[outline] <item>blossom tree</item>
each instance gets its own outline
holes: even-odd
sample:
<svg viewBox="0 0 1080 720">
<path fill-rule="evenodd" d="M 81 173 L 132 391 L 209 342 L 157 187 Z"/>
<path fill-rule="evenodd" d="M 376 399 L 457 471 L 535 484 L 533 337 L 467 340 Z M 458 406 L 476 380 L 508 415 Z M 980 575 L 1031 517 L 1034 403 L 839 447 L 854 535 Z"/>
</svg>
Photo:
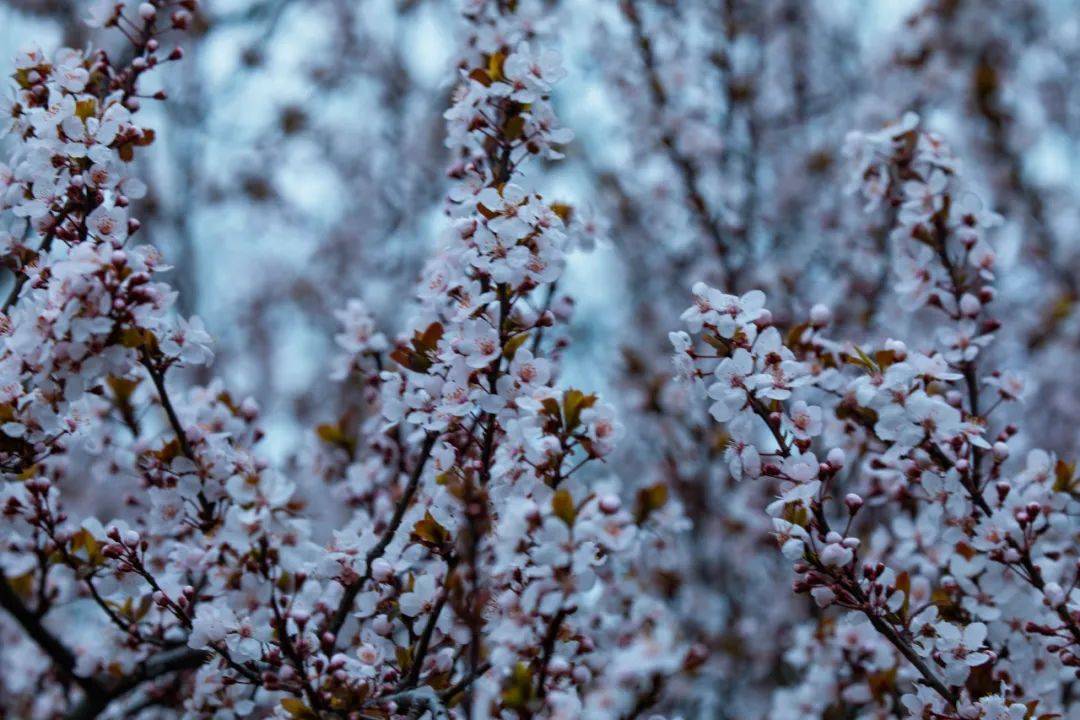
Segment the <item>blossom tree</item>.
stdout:
<svg viewBox="0 0 1080 720">
<path fill-rule="evenodd" d="M 890 35 L 859 39 L 879 2 L 846 13 L 833 1 L 463 0 L 429 2 L 241 0 L 232 3 L 0 0 L 0 11 L 53 20 L 66 49 L 20 51 L 1 104 L 0 243 L 6 282 L 0 303 L 0 718 L 590 719 L 680 718 L 1045 720 L 1079 717 L 1080 613 L 1074 394 L 1069 391 L 1076 346 L 1072 178 L 1044 178 L 1041 133 L 1075 148 L 1073 97 L 1071 3 L 921 1 Z M 450 54 L 442 88 L 423 79 L 411 50 Z M 236 268 L 228 258 L 288 236 L 296 245 Z M 301 365 L 321 373 L 310 386 L 279 387 Z M 221 276 L 245 276 L 227 296 L 213 286 Z"/>
</svg>

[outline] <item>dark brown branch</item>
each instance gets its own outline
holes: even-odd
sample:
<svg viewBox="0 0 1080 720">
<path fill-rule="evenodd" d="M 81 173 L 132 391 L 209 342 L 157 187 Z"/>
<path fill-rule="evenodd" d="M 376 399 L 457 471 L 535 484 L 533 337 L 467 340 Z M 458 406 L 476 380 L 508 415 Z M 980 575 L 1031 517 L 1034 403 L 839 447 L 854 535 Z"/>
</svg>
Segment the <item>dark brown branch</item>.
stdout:
<svg viewBox="0 0 1080 720">
<path fill-rule="evenodd" d="M 156 365 L 148 353 L 144 349 L 142 363 L 147 370 L 157 391 L 159 399 L 182 452 L 189 459 L 194 461 L 195 457 L 182 424 L 168 394 L 164 380 L 164 374 Z"/>
<path fill-rule="evenodd" d="M 76 659 L 70 650 L 43 625 L 40 620 L 23 602 L 9 583 L 4 573 L 0 569 L 0 607 L 7 611 L 39 648 L 51 658 L 58 671 L 72 682 L 80 686 L 87 695 L 95 695 L 104 691 L 96 680 L 79 676 L 75 671 Z"/>
<path fill-rule="evenodd" d="M 536 689 L 537 707 L 542 709 L 547 692 L 546 683 L 550 664 L 559 632 L 566 617 L 570 615 L 570 611 L 565 608 L 560 608 L 550 623 L 542 643 L 542 651 L 540 669 L 538 676 Z"/>
<path fill-rule="evenodd" d="M 431 610 L 428 620 L 418 640 L 415 652 L 413 654 L 409 673 L 400 685 L 400 689 L 404 690 L 415 688 L 419 683 L 422 666 L 428 650 L 432 636 L 444 606 L 450 595 L 449 585 L 450 579 L 455 569 L 456 559 L 452 557 L 448 561 L 447 572 L 439 598 Z"/>
<path fill-rule="evenodd" d="M 123 678 L 118 682 L 110 687 L 94 693 L 87 693 L 85 699 L 66 716 L 66 720 L 89 720 L 97 717 L 115 700 L 135 689 L 140 685 L 171 673 L 198 668 L 207 658 L 207 652 L 184 646 L 164 651 L 145 660 L 136 672 Z"/>
</svg>

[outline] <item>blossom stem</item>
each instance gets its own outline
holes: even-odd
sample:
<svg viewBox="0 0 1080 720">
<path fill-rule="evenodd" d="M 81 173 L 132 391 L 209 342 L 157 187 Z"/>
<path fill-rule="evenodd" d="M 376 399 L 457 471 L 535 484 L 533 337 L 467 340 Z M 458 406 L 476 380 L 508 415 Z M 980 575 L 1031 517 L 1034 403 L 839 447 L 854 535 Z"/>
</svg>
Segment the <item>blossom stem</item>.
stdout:
<svg viewBox="0 0 1080 720">
<path fill-rule="evenodd" d="M 439 434 L 432 432 L 427 434 L 405 489 L 395 508 L 394 515 L 379 541 L 369 551 L 365 557 L 365 568 L 363 576 L 354 582 L 347 585 L 341 600 L 330 621 L 327 626 L 327 631 L 336 636 L 345 622 L 356 598 L 365 583 L 371 576 L 373 562 L 384 554 L 402 522 L 406 511 L 419 486 L 420 479 Z"/>
<path fill-rule="evenodd" d="M 535 695 L 537 699 L 537 707 L 542 709 L 547 692 L 547 678 L 550 664 L 559 632 L 566 617 L 570 615 L 571 611 L 562 606 L 550 622 L 542 643 L 542 654 Z"/>
<path fill-rule="evenodd" d="M 412 658 L 409 673 L 399 687 L 404 690 L 414 688 L 418 685 L 423 663 L 429 648 L 432 636 L 446 602 L 450 596 L 449 584 L 457 563 L 456 557 L 452 556 L 447 561 L 448 566 L 443 588 L 438 599 L 432 608 L 426 624 L 417 642 L 416 648 Z"/>
</svg>

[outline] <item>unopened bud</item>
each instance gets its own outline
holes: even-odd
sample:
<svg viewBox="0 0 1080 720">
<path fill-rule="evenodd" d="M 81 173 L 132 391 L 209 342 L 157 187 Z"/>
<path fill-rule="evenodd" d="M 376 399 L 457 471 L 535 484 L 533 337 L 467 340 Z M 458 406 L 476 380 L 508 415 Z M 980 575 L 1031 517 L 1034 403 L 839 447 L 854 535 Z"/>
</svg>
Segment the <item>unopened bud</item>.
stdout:
<svg viewBox="0 0 1080 720">
<path fill-rule="evenodd" d="M 371 568 L 372 570 L 372 576 L 376 581 L 385 582 L 389 580 L 393 575 L 393 565 L 380 557 L 373 561 Z"/>
<path fill-rule="evenodd" d="M 844 450 L 840 448 L 832 448 L 827 455 L 827 461 L 835 470 L 844 467 L 846 458 Z"/>
<path fill-rule="evenodd" d="M 854 493 L 850 493 L 845 496 L 844 502 L 852 516 L 861 508 L 864 502 L 860 496 Z"/>
<path fill-rule="evenodd" d="M 621 506 L 621 502 L 618 496 L 609 494 L 601 498 L 599 502 L 599 506 L 602 512 L 609 515 L 617 513 Z"/>
<path fill-rule="evenodd" d="M 817 327 L 823 327 L 829 324 L 832 318 L 831 311 L 828 307 L 823 304 L 815 304 L 810 311 L 810 318 L 813 325 Z"/>
<path fill-rule="evenodd" d="M 970 317 L 973 317 L 981 311 L 981 303 L 975 296 L 970 293 L 965 293 L 960 300 L 960 309 L 963 314 Z"/>
</svg>

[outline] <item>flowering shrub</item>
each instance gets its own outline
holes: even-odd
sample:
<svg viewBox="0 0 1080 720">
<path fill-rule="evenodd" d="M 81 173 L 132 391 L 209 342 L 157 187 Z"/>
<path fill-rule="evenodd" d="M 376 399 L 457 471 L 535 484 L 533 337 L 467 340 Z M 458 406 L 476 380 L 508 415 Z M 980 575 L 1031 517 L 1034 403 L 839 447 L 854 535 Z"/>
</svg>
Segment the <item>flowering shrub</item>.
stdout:
<svg viewBox="0 0 1080 720">
<path fill-rule="evenodd" d="M 1031 393 L 1019 370 L 1031 370 L 1042 394 L 1073 343 L 1071 273 L 1053 258 L 1056 243 L 1022 170 L 993 53 L 1004 30 L 969 28 L 969 9 L 930 6 L 911 18 L 911 36 L 879 74 L 907 108 L 906 73 L 969 44 L 986 51 L 973 105 L 1003 151 L 979 149 L 1014 174 L 990 180 L 1004 204 L 1044 230 L 1038 271 L 1063 297 L 1034 325 L 997 251 L 1002 224 L 942 137 L 910 111 L 879 131 L 848 135 L 841 163 L 809 142 L 821 100 L 807 64 L 834 64 L 813 33 L 834 23 L 815 4 L 656 3 L 622 0 L 590 39 L 608 59 L 597 70 L 624 94 L 618 112 L 633 141 L 626 168 L 596 174 L 603 211 L 561 201 L 548 168 L 574 165 L 574 133 L 558 119 L 553 94 L 568 74 L 557 46 L 562 8 L 545 0 L 461 0 L 444 128 L 448 181 L 417 183 L 442 195 L 439 239 L 422 268 L 412 297 L 350 297 L 343 274 L 397 288 L 403 281 L 341 260 L 303 310 L 336 320 L 335 357 L 296 421 L 321 418 L 284 462 L 274 458 L 259 405 L 211 374 L 215 342 L 172 285 L 190 282 L 167 265 L 151 218 L 167 190 L 144 182 L 159 134 L 144 106 L 169 100 L 173 78 L 159 68 L 187 62 L 179 44 L 204 42 L 213 17 L 197 0 L 94 1 L 79 18 L 120 49 L 23 50 L 2 113 L 11 155 L 0 167 L 0 249 L 11 280 L 0 315 L 0 717 L 50 718 L 590 718 L 805 717 L 1023 720 L 1077 717 L 1074 683 L 1080 672 L 1080 608 L 1076 470 L 1052 426 L 1069 412 L 1020 406 Z M 628 261 L 634 325 L 608 399 L 573 382 L 568 265 L 609 238 Z M 416 232 L 420 191 L 397 193 L 391 180 L 404 170 L 393 162 L 361 183 L 391 217 L 371 221 Z M 309 135 L 300 110 L 283 113 L 283 134 L 326 141 L 330 102 Z M 352 67 L 357 43 L 350 35 L 332 72 L 311 72 L 326 90 Z M 281 293 L 276 274 L 252 305 L 262 328 Z M 679 314 L 689 277 L 697 281 L 669 351 L 656 349 Z M 336 237 L 324 243 L 323 265 L 354 256 Z M 272 198 L 268 174 L 253 173 L 245 193 Z M 327 1 L 316 4 L 353 28 L 352 6 Z M 810 227 L 825 228 L 820 246 L 785 241 Z M 767 132 L 771 124 L 795 127 L 775 148 Z M 345 131 L 322 147 L 340 161 Z M 686 27 L 713 31 L 721 52 Z M 755 83 L 792 86 L 773 98 Z M 809 168 L 815 187 L 792 179 Z"/>
</svg>

